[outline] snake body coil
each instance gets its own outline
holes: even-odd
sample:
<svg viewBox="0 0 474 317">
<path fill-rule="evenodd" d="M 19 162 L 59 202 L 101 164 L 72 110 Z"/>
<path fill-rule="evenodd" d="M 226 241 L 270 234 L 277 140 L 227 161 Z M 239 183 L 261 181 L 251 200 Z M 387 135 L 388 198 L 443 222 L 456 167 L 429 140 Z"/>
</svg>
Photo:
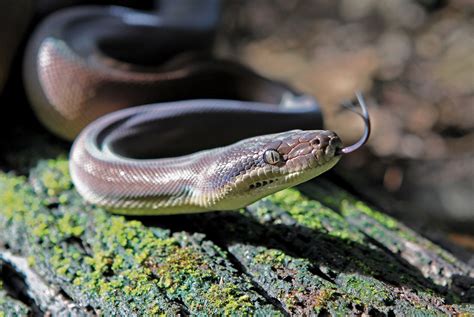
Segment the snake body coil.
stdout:
<svg viewBox="0 0 474 317">
<path fill-rule="evenodd" d="M 322 130 L 293 130 L 322 127 L 321 113 L 314 99 L 291 89 L 283 84 L 268 80 L 235 63 L 211 58 L 204 54 L 188 54 L 192 51 L 207 49 L 211 44 L 217 15 L 215 10 L 196 19 L 195 6 L 180 15 L 195 17 L 182 24 L 166 15 L 158 16 L 116 7 L 87 7 L 57 12 L 40 25 L 29 45 L 25 59 L 25 81 L 30 100 L 39 118 L 51 131 L 66 139 L 75 139 L 70 156 L 70 170 L 75 187 L 85 199 L 119 213 L 140 215 L 181 213 L 236 209 L 247 205 L 267 195 L 310 179 L 333 167 L 344 152 L 341 141 L 334 132 Z M 176 12 L 170 0 L 166 12 Z M 203 1 L 212 7 L 216 4 L 213 0 Z M 161 103 L 138 106 L 157 101 Z"/>
<path fill-rule="evenodd" d="M 157 214 L 236 209 L 247 205 L 269 194 L 300 183 L 316 176 L 333 166 L 339 157 L 336 153 L 341 146 L 340 139 L 331 131 L 305 131 L 297 130 L 249 138 L 224 147 L 220 147 L 174 158 L 148 159 L 143 157 L 143 147 L 136 147 L 137 140 L 145 140 L 146 153 L 159 153 L 164 144 L 171 144 L 163 138 L 149 138 L 150 130 L 159 126 L 159 122 L 167 119 L 162 116 L 169 111 L 175 115 L 182 111 L 194 117 L 195 127 L 188 127 L 189 135 L 181 138 L 191 143 L 200 141 L 192 136 L 192 131 L 206 131 L 211 135 L 215 135 L 205 119 L 224 111 L 236 119 L 241 116 L 265 114 L 270 117 L 276 113 L 263 110 L 264 104 L 217 100 L 198 100 L 146 106 L 118 111 L 99 119 L 87 127 L 76 140 L 71 153 L 70 166 L 72 177 L 79 192 L 89 201 L 111 208 L 116 212 L 130 214 Z"/>
</svg>

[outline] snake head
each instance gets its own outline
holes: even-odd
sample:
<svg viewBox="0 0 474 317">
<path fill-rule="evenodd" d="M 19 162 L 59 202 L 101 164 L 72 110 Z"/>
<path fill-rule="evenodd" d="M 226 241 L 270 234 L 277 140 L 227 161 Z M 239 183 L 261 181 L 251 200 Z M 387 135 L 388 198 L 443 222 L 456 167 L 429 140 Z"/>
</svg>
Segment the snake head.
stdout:
<svg viewBox="0 0 474 317">
<path fill-rule="evenodd" d="M 317 176 L 331 168 L 338 162 L 341 156 L 354 152 L 366 143 L 370 135 L 371 127 L 369 115 L 365 101 L 361 93 L 357 91 L 356 98 L 363 113 L 359 113 L 348 106 L 344 106 L 359 115 L 364 121 L 365 126 L 363 135 L 356 143 L 345 148 L 336 133 L 326 130 L 319 130 L 307 131 L 295 130 L 277 134 L 263 136 L 238 142 L 236 147 L 231 147 L 241 153 L 248 153 L 241 160 L 233 161 L 227 175 L 224 179 L 229 181 L 223 192 L 228 202 L 219 207 L 229 209 L 233 209 L 245 206 L 263 197 L 283 189 L 297 185 Z"/>
<path fill-rule="evenodd" d="M 220 183 L 222 188 L 220 199 L 216 202 L 216 207 L 225 210 L 243 207 L 261 198 L 286 188 L 294 186 L 313 178 L 332 168 L 339 160 L 341 156 L 342 143 L 339 137 L 334 132 L 326 130 L 315 130 L 309 131 L 294 130 L 286 132 L 257 137 L 241 141 L 230 147 L 225 164 L 220 164 L 221 177 L 224 181 Z"/>
</svg>

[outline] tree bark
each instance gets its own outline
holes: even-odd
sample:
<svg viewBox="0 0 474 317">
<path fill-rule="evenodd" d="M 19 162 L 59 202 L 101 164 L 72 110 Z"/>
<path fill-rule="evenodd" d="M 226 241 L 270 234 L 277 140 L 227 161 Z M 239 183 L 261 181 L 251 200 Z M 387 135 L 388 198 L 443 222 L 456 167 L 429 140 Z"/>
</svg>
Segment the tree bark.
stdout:
<svg viewBox="0 0 474 317">
<path fill-rule="evenodd" d="M 69 177 L 67 159 L 39 160 L 26 177 L 0 173 L 0 262 L 9 274 L 2 274 L 4 290 L 0 289 L 0 310 L 5 315 L 43 314 L 83 316 L 98 315 L 210 315 L 252 314 L 265 315 L 341 315 L 356 314 L 383 315 L 439 315 L 474 312 L 474 269 L 461 262 L 449 253 L 345 190 L 328 177 L 321 177 L 297 188 L 282 191 L 239 211 L 174 216 L 126 217 L 112 215 L 105 210 L 85 203 L 74 189 Z M 13 273 L 18 278 L 9 278 Z"/>
</svg>

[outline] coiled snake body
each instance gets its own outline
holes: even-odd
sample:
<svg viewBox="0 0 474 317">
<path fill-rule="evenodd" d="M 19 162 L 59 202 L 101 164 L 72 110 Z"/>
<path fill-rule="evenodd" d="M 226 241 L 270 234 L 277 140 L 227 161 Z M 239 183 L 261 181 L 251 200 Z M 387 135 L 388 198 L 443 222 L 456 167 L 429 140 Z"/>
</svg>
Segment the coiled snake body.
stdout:
<svg viewBox="0 0 474 317">
<path fill-rule="evenodd" d="M 30 100 L 40 120 L 52 131 L 66 139 L 75 139 L 70 156 L 71 176 L 78 191 L 88 201 L 104 206 L 117 213 L 143 215 L 229 210 L 243 207 L 267 195 L 313 178 L 334 166 L 343 153 L 352 151 L 364 143 L 345 148 L 335 132 L 323 130 L 293 130 L 322 127 L 322 118 L 315 100 L 280 83 L 268 80 L 235 63 L 188 52 L 201 51 L 210 46 L 217 18 L 217 2 L 208 0 L 198 15 L 193 5 L 175 10 L 183 1 L 166 1 L 161 16 L 115 7 L 88 7 L 68 9 L 56 13 L 41 24 L 30 42 L 25 59 L 25 81 Z M 157 59 L 163 62 L 158 65 L 149 65 Z M 160 103 L 137 106 L 152 102 Z"/>
</svg>

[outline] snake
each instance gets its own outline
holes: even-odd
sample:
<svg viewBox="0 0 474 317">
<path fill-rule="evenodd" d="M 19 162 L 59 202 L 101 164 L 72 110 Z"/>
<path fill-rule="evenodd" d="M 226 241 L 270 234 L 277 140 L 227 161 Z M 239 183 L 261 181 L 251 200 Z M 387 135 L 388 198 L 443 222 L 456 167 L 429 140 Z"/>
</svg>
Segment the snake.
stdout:
<svg viewBox="0 0 474 317">
<path fill-rule="evenodd" d="M 345 147 L 336 132 L 323 129 L 322 115 L 316 99 L 283 83 L 265 78 L 239 63 L 213 56 L 208 52 L 212 46 L 219 14 L 219 3 L 214 0 L 198 1 L 166 1 L 158 14 L 111 6 L 86 6 L 63 9 L 46 18 L 37 28 L 29 42 L 24 59 L 24 77 L 26 90 L 33 109 L 42 123 L 52 132 L 62 138 L 73 142 L 70 153 L 69 168 L 74 187 L 85 200 L 115 213 L 127 215 L 163 215 L 239 209 L 271 194 L 310 180 L 335 166 L 342 156 L 358 149 L 367 141 L 370 133 L 370 121 L 362 94 L 356 93 L 365 124 L 364 134 L 357 143 Z"/>
</svg>

